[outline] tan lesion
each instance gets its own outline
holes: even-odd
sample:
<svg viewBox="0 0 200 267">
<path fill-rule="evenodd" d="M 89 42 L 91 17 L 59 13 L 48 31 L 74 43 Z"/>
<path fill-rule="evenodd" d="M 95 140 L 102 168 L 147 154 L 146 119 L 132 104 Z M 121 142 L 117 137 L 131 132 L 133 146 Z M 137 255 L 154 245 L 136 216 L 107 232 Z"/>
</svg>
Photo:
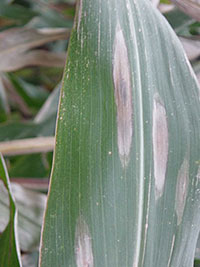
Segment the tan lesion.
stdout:
<svg viewBox="0 0 200 267">
<path fill-rule="evenodd" d="M 117 118 L 118 140 L 118 149 L 121 161 L 123 167 L 127 166 L 129 161 L 130 148 L 131 148 L 133 130 L 132 117 L 133 110 L 132 105 L 132 94 L 130 69 L 129 65 L 127 45 L 126 44 L 122 30 L 118 23 L 116 30 L 113 51 L 114 49 L 113 64 L 113 72 L 114 90 L 115 100 L 117 108 Z"/>
<path fill-rule="evenodd" d="M 153 139 L 153 159 L 154 169 L 155 187 L 155 191 L 156 199 L 158 199 L 163 193 L 166 175 L 167 164 L 168 158 L 168 127 L 166 111 L 164 106 L 157 92 L 154 96 L 153 111 L 153 127 L 152 131 Z"/>
<path fill-rule="evenodd" d="M 90 236 L 89 228 L 82 215 L 78 218 L 76 226 L 75 239 L 75 253 L 76 263 L 77 267 L 92 267 L 94 266 L 93 255 L 92 247 L 92 243 L 91 234 Z"/>
<path fill-rule="evenodd" d="M 187 159 L 184 159 L 183 163 L 182 164 L 178 173 L 176 189 L 176 197 L 175 206 L 177 217 L 177 224 L 179 225 L 182 220 L 182 218 L 185 206 L 188 189 L 189 181 L 189 163 Z"/>
</svg>

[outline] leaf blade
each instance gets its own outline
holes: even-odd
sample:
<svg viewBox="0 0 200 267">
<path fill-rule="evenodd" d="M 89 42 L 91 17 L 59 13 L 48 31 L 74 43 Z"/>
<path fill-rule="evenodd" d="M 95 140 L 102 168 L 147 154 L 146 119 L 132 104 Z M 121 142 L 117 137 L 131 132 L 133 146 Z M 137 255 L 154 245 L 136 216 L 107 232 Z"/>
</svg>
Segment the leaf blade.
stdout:
<svg viewBox="0 0 200 267">
<path fill-rule="evenodd" d="M 194 164 L 198 159 L 198 134 L 200 127 L 198 116 L 199 112 L 199 87 L 186 57 L 176 36 L 161 15 L 146 1 L 133 1 L 110 1 L 80 1 L 74 28 L 70 42 L 63 87 L 61 93 L 56 137 L 57 142 L 51 179 L 49 196 L 41 243 L 40 266 L 80 266 L 80 262 L 93 266 L 192 266 L 200 217 L 198 213 L 199 193 L 198 164 Z M 182 196 L 176 196 L 176 189 L 179 185 L 178 175 L 185 158 L 190 164 L 190 181 L 186 192 L 187 200 Z M 127 120 L 127 111 L 130 106 L 126 98 L 130 98 L 128 77 L 128 69 L 125 64 L 129 65 L 131 75 L 130 82 L 132 90 L 132 121 Z M 127 127 L 123 128 L 123 124 L 133 125 L 132 143 L 126 142 L 130 135 L 125 134 Z M 126 166 L 120 158 L 124 154 L 119 151 L 125 151 L 130 158 Z M 167 168 L 160 177 L 155 171 L 159 166 Z M 175 207 L 175 199 L 184 199 L 180 202 L 184 210 Z M 121 54 L 116 56 L 116 38 L 119 42 Z M 164 155 L 164 164 L 160 158 L 154 165 L 156 156 Z M 182 240 L 187 240 L 187 254 L 183 248 Z M 181 227 L 177 226 L 177 209 L 179 219 Z M 115 38 L 121 26 L 122 34 Z M 122 79 L 116 83 L 115 74 Z M 113 74 L 115 62 L 119 66 Z M 119 146 L 131 148 L 119 150 Z M 114 60 L 122 55 L 124 59 Z M 119 131 L 119 117 L 122 122 Z M 153 129 L 154 122 L 156 122 L 155 133 Z M 161 141 L 165 133 L 165 142 Z M 115 93 L 116 85 L 120 87 Z M 153 150 L 159 152 L 153 154 Z"/>
</svg>

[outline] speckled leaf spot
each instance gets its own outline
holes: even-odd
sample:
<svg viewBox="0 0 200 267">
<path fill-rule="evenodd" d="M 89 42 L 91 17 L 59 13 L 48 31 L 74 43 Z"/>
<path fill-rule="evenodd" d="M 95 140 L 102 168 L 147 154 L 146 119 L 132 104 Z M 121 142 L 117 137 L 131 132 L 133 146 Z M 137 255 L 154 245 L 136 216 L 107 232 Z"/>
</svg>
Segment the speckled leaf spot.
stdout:
<svg viewBox="0 0 200 267">
<path fill-rule="evenodd" d="M 189 165 L 188 160 L 185 159 L 182 164 L 178 173 L 176 191 L 176 199 L 175 206 L 177 217 L 177 224 L 179 225 L 181 223 L 185 205 L 187 194 L 189 182 Z"/>
<path fill-rule="evenodd" d="M 133 128 L 132 123 L 132 100 L 131 85 L 130 70 L 129 65 L 127 48 L 123 34 L 122 30 L 119 24 L 117 24 L 114 43 L 113 71 L 114 89 L 116 107 L 117 105 L 117 126 L 118 132 L 117 130 L 118 140 L 118 149 L 122 166 L 125 167 L 128 165 L 129 159 L 130 150 L 132 141 Z"/>
<path fill-rule="evenodd" d="M 167 122 L 166 111 L 164 106 L 157 92 L 154 96 L 153 111 L 153 159 L 154 167 L 155 189 L 155 194 L 156 200 L 160 197 L 162 196 L 164 188 L 166 173 L 167 164 L 168 156 L 168 127 Z"/>
<path fill-rule="evenodd" d="M 80 216 L 77 222 L 75 236 L 75 254 L 77 267 L 92 267 L 94 266 L 93 261 L 92 242 L 88 226 L 84 220 L 82 216 Z"/>
</svg>

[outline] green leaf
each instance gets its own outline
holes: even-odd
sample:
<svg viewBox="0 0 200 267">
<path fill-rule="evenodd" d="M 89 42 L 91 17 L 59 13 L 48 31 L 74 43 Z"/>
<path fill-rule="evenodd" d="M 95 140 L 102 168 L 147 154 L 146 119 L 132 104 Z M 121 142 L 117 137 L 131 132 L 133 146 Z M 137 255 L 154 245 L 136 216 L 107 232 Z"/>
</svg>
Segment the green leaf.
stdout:
<svg viewBox="0 0 200 267">
<path fill-rule="evenodd" d="M 199 267 L 200 265 L 200 260 L 195 260 L 194 265 L 194 267 Z"/>
<path fill-rule="evenodd" d="M 34 120 L 34 122 L 39 123 L 45 122 L 47 120 L 51 119 L 53 125 L 55 125 L 56 118 L 58 107 L 59 97 L 60 93 L 60 89 L 61 85 L 59 84 L 50 95 L 40 110 L 36 116 Z"/>
<path fill-rule="evenodd" d="M 187 33 L 188 36 L 188 30 L 189 32 L 188 26 L 194 23 L 194 19 L 193 19 L 184 13 L 182 12 L 178 9 L 174 9 L 164 14 L 166 18 L 170 24 L 177 34 L 181 34 L 183 35 L 186 31 Z"/>
<path fill-rule="evenodd" d="M 140 0 L 131 1 L 127 0 L 80 0 L 74 27 L 71 37 L 60 100 L 56 137 L 56 145 L 48 201 L 43 230 L 40 255 L 40 266 L 99 267 L 103 266 L 130 267 L 192 267 L 193 263 L 200 222 L 200 142 L 199 138 L 200 122 L 199 88 L 192 69 L 178 39 L 166 21 L 158 11 L 152 7 L 150 1 Z"/>
<path fill-rule="evenodd" d="M 170 0 L 162 0 L 159 2 L 167 5 L 171 4 Z"/>
<path fill-rule="evenodd" d="M 26 122 L 10 122 L 8 123 L 2 123 L 0 126 L 0 141 L 5 141 L 17 139 L 29 138 L 37 136 L 37 134 L 40 130 L 40 125 L 38 125 L 38 126 L 33 123 L 29 122 L 25 123 Z"/>
<path fill-rule="evenodd" d="M 25 178 L 30 177 L 30 178 L 37 177 L 48 177 L 47 175 L 49 171 L 49 166 L 46 166 L 47 165 L 46 161 L 47 161 L 44 155 L 38 154 L 32 154 L 30 155 L 24 155 L 10 158 L 10 164 L 9 171 L 10 177 L 27 177 Z"/>
<path fill-rule="evenodd" d="M 43 27 L 58 27 L 71 28 L 73 24 L 73 20 L 71 19 L 69 20 L 57 12 L 46 7 L 48 6 L 45 5 L 38 5 L 38 7 L 36 9 L 40 16 L 38 16 L 36 20 L 31 23 L 32 26 L 38 28 Z M 32 1 L 35 2 L 35 0 Z"/>
<path fill-rule="evenodd" d="M 0 176 L 1 182 L 3 182 L 7 190 L 9 198 L 8 199 L 9 207 L 10 213 L 9 211 L 9 216 L 10 216 L 8 224 L 3 232 L 0 236 L 0 266 L 9 267 L 14 266 L 19 267 L 17 266 L 21 266 L 20 251 L 18 241 L 17 220 L 17 211 L 15 205 L 15 201 L 12 193 L 9 179 L 5 164 L 5 163 L 1 154 L 0 155 Z"/>
<path fill-rule="evenodd" d="M 38 14 L 32 10 L 19 5 L 9 5 L 1 2 L 0 5 L 0 17 L 7 18 L 11 19 L 11 20 L 17 24 L 25 24 L 35 16 Z"/>
<path fill-rule="evenodd" d="M 6 91 L 1 75 L 0 76 L 0 122 L 4 121 L 6 119 L 7 115 L 9 112 L 9 107 Z"/>
<path fill-rule="evenodd" d="M 1 1 L 5 4 L 9 4 L 13 2 L 13 0 L 3 0 Z"/>
<path fill-rule="evenodd" d="M 55 117 L 51 118 L 51 117 L 41 123 L 35 124 L 37 123 L 27 122 L 18 122 L 2 123 L 0 126 L 0 141 L 6 141 L 18 139 L 31 138 L 39 136 L 53 136 L 55 132 Z"/>
<path fill-rule="evenodd" d="M 33 107 L 37 108 L 41 106 L 47 98 L 48 94 L 47 90 L 40 86 L 36 86 L 23 80 L 23 79 L 18 78 L 15 74 L 9 74 L 8 76 L 18 94 L 19 94 L 29 107 Z"/>
</svg>

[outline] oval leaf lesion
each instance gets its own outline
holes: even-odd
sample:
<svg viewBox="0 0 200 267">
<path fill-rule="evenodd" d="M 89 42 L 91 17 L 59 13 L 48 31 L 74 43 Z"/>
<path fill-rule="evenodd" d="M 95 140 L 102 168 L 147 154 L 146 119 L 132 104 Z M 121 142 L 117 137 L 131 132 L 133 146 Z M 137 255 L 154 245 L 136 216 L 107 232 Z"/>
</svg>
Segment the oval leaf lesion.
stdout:
<svg viewBox="0 0 200 267">
<path fill-rule="evenodd" d="M 81 215 L 78 219 L 76 226 L 75 239 L 75 253 L 76 263 L 77 267 L 92 267 L 94 266 L 92 246 L 92 241 L 88 226 L 82 216 Z"/>
<path fill-rule="evenodd" d="M 157 199 L 162 196 L 165 182 L 167 165 L 168 157 L 168 126 L 166 112 L 165 108 L 157 92 L 154 96 L 153 111 L 153 134 L 152 132 L 153 138 L 153 161 L 154 167 L 155 189 L 155 193 L 156 199 Z"/>
<path fill-rule="evenodd" d="M 120 157 L 121 162 L 123 167 L 127 166 L 129 161 L 129 157 L 132 140 L 133 129 L 132 116 L 133 111 L 132 102 L 132 94 L 131 81 L 130 68 L 129 64 L 127 47 L 122 30 L 118 23 L 116 30 L 113 51 L 114 49 L 113 64 L 113 72 L 114 90 L 115 100 L 117 108 L 117 127 L 118 145 L 118 149 Z"/>
<path fill-rule="evenodd" d="M 189 164 L 187 159 L 185 159 L 182 164 L 178 173 L 176 191 L 176 197 L 175 206 L 177 217 L 177 224 L 179 225 L 181 223 L 183 214 L 184 211 L 187 194 L 189 182 Z"/>
</svg>

